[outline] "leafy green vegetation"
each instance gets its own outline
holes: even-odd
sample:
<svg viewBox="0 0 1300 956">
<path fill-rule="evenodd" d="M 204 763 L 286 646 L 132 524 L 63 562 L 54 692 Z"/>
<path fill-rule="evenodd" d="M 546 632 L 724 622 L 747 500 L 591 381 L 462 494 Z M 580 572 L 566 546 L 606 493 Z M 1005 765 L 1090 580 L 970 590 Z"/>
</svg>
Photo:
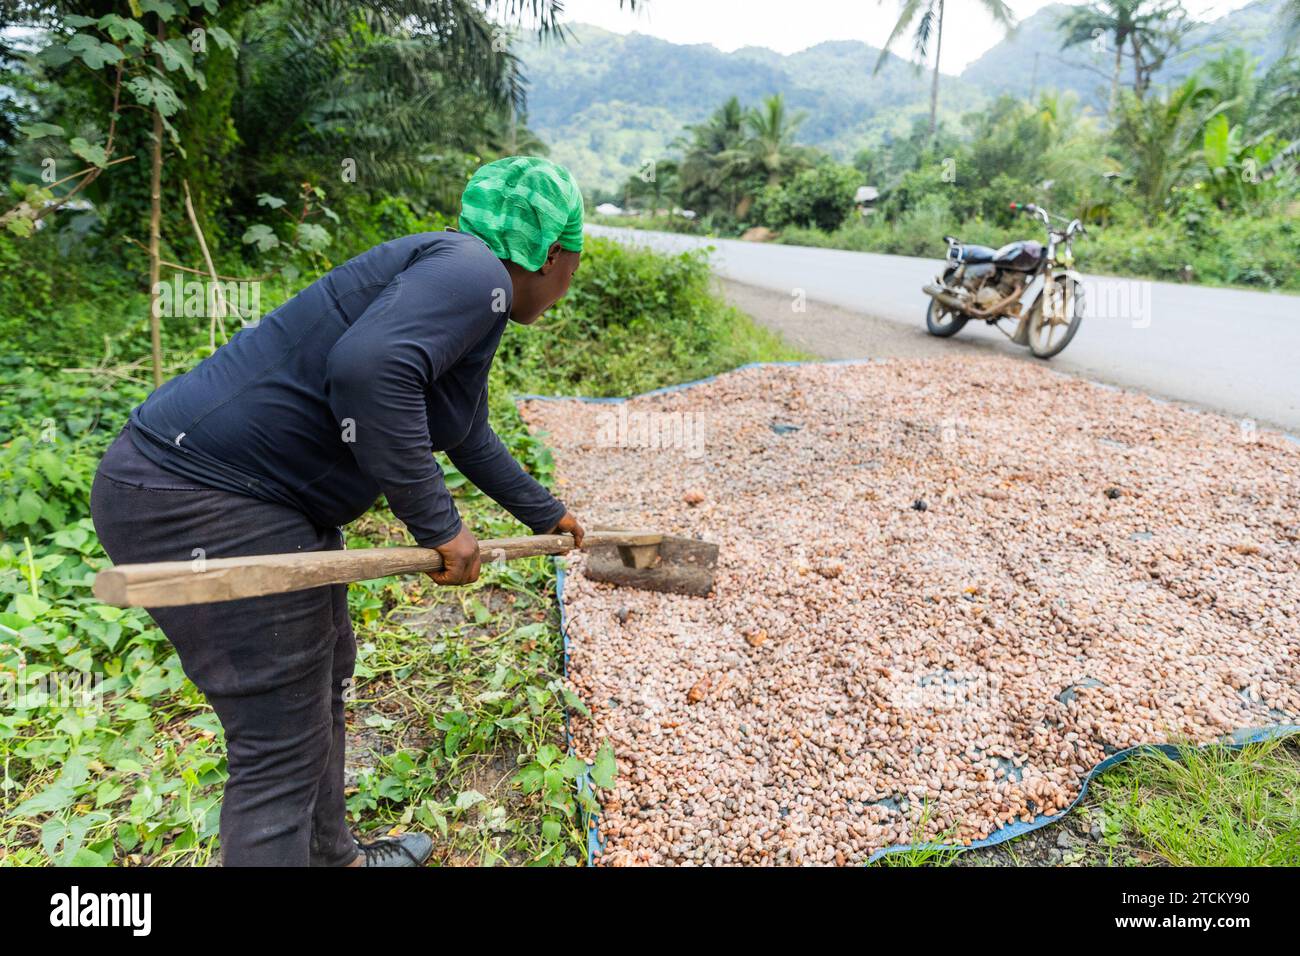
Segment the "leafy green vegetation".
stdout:
<svg viewBox="0 0 1300 956">
<path fill-rule="evenodd" d="M 1045 93 L 1032 103 L 1007 96 L 964 118 L 964 137 L 942 128 L 933 137 L 919 124 L 908 141 L 886 152 L 862 151 L 851 168 L 793 144 L 789 130 L 765 144 L 754 125 L 779 102 L 768 103 L 763 114 L 728 100 L 706 124 L 692 127 L 673 184 L 679 190 L 653 202 L 653 217 L 622 217 L 602 221 L 733 236 L 756 224 L 779 230 L 781 242 L 920 256 L 942 255 L 944 234 L 994 246 L 1036 234 L 1037 226 L 1015 216 L 1009 204 L 1033 201 L 1060 215 L 1077 216 L 1088 225 L 1088 235 L 1075 247 L 1084 271 L 1300 291 L 1300 179 L 1293 145 L 1300 129 L 1279 104 L 1293 105 L 1300 94 L 1300 67 L 1286 62 L 1258 79 L 1251 59 L 1237 49 L 1204 64 L 1201 71 L 1173 87 L 1119 91 L 1112 125 L 1081 111 L 1074 99 Z M 855 183 L 881 182 L 883 198 L 864 216 L 852 210 Z M 665 213 L 678 204 L 696 211 L 694 221 Z M 633 178 L 628 195 L 645 195 Z"/>
<path fill-rule="evenodd" d="M 853 208 L 853 199 L 858 177 L 852 169 L 830 163 L 824 163 L 796 174 L 787 185 L 767 186 L 759 196 L 755 217 L 772 228 L 809 228 L 825 231 L 837 229 L 845 220 Z"/>
</svg>

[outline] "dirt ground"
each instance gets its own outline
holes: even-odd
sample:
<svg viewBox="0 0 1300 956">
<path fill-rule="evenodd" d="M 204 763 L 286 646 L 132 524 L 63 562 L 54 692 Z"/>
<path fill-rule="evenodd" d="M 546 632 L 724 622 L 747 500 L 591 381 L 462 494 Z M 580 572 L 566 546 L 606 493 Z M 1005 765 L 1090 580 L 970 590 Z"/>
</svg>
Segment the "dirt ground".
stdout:
<svg viewBox="0 0 1300 956">
<path fill-rule="evenodd" d="M 752 317 L 757 323 L 778 333 L 791 345 L 817 358 L 832 359 L 882 358 L 922 358 L 952 356 L 952 343 L 927 334 L 924 327 L 922 305 L 918 305 L 916 326 L 911 327 L 811 300 L 796 302 L 791 296 L 727 280 L 719 279 L 719 287 L 728 302 Z M 982 354 L 992 354 L 993 350 L 983 343 L 967 343 L 977 346 Z"/>
</svg>

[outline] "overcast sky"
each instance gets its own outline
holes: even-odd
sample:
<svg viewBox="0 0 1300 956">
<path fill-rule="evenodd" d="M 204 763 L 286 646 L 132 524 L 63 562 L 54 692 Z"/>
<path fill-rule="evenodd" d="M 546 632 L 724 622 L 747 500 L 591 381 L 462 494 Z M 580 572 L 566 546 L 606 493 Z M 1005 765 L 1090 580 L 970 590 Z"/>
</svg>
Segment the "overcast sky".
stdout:
<svg viewBox="0 0 1300 956">
<path fill-rule="evenodd" d="M 749 45 L 767 47 L 783 53 L 793 53 L 829 39 L 856 39 L 881 47 L 894 23 L 899 6 L 897 0 L 819 0 L 648 0 L 637 14 L 619 8 L 618 0 L 565 0 L 565 21 L 572 23 L 590 23 L 619 33 L 640 32 L 678 43 L 709 43 L 726 52 Z M 946 4 L 942 70 L 955 74 L 999 41 L 1000 29 L 989 20 L 975 0 L 949 0 Z M 1210 19 L 1247 4 L 1248 0 L 1186 0 L 1187 9 L 1202 19 Z M 1048 4 L 1049 0 L 1008 0 L 1011 7 L 1021 19 Z M 905 57 L 911 54 L 910 40 L 900 43 L 896 51 Z"/>
</svg>

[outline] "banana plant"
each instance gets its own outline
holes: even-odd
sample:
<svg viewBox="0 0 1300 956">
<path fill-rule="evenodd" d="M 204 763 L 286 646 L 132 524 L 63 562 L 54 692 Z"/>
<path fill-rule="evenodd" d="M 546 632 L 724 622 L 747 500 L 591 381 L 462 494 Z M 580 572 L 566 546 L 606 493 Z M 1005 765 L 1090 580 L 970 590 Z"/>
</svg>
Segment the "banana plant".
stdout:
<svg viewBox="0 0 1300 956">
<path fill-rule="evenodd" d="M 1206 183 L 1216 203 L 1222 207 L 1233 206 L 1244 207 L 1267 196 L 1274 188 L 1267 171 L 1279 149 L 1272 135 L 1253 142 L 1246 142 L 1241 126 L 1230 124 L 1227 114 L 1219 113 L 1206 123 L 1203 135 L 1202 154 L 1209 174 Z"/>
</svg>

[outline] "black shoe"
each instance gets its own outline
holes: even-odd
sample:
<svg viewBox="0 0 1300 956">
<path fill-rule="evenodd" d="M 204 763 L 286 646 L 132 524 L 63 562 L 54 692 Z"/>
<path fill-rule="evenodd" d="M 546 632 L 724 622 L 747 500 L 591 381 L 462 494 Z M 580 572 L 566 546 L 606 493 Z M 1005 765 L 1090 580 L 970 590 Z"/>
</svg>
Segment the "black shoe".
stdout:
<svg viewBox="0 0 1300 956">
<path fill-rule="evenodd" d="M 425 833 L 412 832 L 379 839 L 367 844 L 358 843 L 358 848 L 364 860 L 361 865 L 369 867 L 420 867 L 430 858 L 433 848 L 433 839 Z"/>
</svg>

